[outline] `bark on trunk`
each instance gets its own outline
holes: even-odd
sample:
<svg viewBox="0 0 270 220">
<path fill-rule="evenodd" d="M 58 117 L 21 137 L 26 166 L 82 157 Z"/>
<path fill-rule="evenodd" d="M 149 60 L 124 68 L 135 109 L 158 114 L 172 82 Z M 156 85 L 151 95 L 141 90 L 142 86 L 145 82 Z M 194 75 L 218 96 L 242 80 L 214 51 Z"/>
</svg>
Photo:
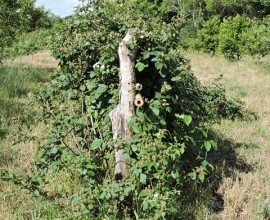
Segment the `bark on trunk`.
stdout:
<svg viewBox="0 0 270 220">
<path fill-rule="evenodd" d="M 135 64 L 136 49 L 129 49 L 128 46 L 134 39 L 137 31 L 136 29 L 130 29 L 119 45 L 118 51 L 120 63 L 120 71 L 119 75 L 120 81 L 120 98 L 118 106 L 110 112 L 110 118 L 112 122 L 112 126 L 113 138 L 115 141 L 120 138 L 122 140 L 129 138 L 132 134 L 131 130 L 128 127 L 128 123 L 130 119 L 134 113 L 135 85 L 135 72 L 134 68 Z M 126 161 L 127 158 L 124 158 L 124 150 L 122 146 L 118 146 L 115 143 L 115 177 L 118 181 L 126 178 L 128 174 L 128 169 Z"/>
</svg>

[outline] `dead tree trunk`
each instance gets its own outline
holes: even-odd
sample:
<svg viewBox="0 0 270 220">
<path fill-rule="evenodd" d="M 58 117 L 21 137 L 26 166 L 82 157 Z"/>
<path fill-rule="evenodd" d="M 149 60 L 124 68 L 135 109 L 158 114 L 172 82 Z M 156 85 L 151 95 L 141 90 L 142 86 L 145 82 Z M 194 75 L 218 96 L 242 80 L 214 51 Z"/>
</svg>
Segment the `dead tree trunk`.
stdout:
<svg viewBox="0 0 270 220">
<path fill-rule="evenodd" d="M 110 117 L 112 124 L 113 139 L 115 140 L 115 177 L 118 181 L 126 178 L 128 174 L 128 169 L 126 161 L 127 158 L 124 158 L 124 150 L 122 146 L 117 146 L 116 142 L 117 138 L 123 140 L 131 137 L 132 133 L 128 127 L 128 123 L 134 113 L 135 86 L 135 73 L 134 69 L 135 63 L 136 49 L 129 49 L 128 46 L 134 39 L 136 34 L 136 29 L 129 29 L 128 32 L 119 45 L 118 51 L 120 63 L 120 71 L 119 75 L 120 81 L 120 98 L 119 103 L 115 109 L 110 112 Z"/>
</svg>

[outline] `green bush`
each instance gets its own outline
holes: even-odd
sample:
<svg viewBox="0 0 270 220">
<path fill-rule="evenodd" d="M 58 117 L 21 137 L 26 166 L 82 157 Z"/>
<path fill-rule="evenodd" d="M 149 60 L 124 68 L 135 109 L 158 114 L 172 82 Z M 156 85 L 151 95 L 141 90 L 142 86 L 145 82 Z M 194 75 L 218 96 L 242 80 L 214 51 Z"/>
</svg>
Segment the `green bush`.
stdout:
<svg viewBox="0 0 270 220">
<path fill-rule="evenodd" d="M 216 16 L 209 20 L 205 22 L 202 29 L 199 30 L 197 37 L 194 42 L 193 48 L 209 53 L 214 53 L 217 51 L 219 52 L 229 59 L 239 59 L 242 55 L 260 56 L 264 56 L 269 54 L 270 48 L 270 31 L 268 19 L 266 18 L 263 20 L 251 19 L 245 16 L 239 16 L 234 17 L 230 17 L 222 22 L 220 21 L 219 17 Z"/>
<path fill-rule="evenodd" d="M 227 58 L 232 60 L 235 59 L 239 59 L 244 53 L 243 47 L 243 43 L 245 39 L 243 39 L 243 34 L 248 32 L 252 25 L 251 21 L 247 16 L 243 15 L 236 15 L 238 16 L 228 18 L 223 21 L 220 26 L 219 39 L 219 45 L 218 50 Z"/>
<path fill-rule="evenodd" d="M 270 53 L 270 25 L 265 18 L 264 22 L 259 21 L 257 20 L 253 20 L 252 22 L 252 26 L 248 29 L 242 34 L 243 42 L 243 50 L 245 54 L 252 55 L 252 56 L 256 55 L 260 56 L 264 56 Z"/>
<path fill-rule="evenodd" d="M 54 37 L 55 33 L 52 29 L 40 29 L 35 31 L 29 32 L 25 32 L 17 36 L 15 41 L 11 46 L 6 48 L 4 52 L 6 58 L 9 57 L 13 57 L 19 55 L 29 54 L 39 50 L 49 49 L 50 45 L 52 41 L 52 37 Z"/>
<path fill-rule="evenodd" d="M 222 18 L 228 17 L 231 16 L 233 17 L 237 15 L 237 14 L 246 15 L 250 17 L 257 17 L 262 18 L 268 15 L 269 15 L 270 9 L 270 4 L 269 0 L 240 0 L 242 1 L 234 0 L 204 0 L 204 1 L 206 5 L 206 11 L 211 15 L 218 15 Z"/>
<path fill-rule="evenodd" d="M 219 45 L 219 34 L 220 26 L 221 22 L 219 17 L 218 16 L 214 16 L 203 24 L 203 28 L 198 31 L 198 33 L 196 41 L 195 48 L 203 51 L 209 53 L 215 53 Z"/>
</svg>

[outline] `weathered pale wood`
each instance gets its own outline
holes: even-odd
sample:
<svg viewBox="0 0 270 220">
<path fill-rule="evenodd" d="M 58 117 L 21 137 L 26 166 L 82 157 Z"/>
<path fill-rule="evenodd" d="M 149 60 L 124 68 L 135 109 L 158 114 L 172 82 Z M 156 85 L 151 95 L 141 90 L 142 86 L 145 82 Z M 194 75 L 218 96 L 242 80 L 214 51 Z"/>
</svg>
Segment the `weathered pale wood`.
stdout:
<svg viewBox="0 0 270 220">
<path fill-rule="evenodd" d="M 142 107 L 144 103 L 144 101 L 142 96 L 139 92 L 135 97 L 135 106 L 140 107 Z"/>
<path fill-rule="evenodd" d="M 110 112 L 110 118 L 112 122 L 112 126 L 113 138 L 116 142 L 117 138 L 123 140 L 131 137 L 132 133 L 128 127 L 128 123 L 134 113 L 135 86 L 135 72 L 134 68 L 135 64 L 136 49 L 129 49 L 128 46 L 134 39 L 137 31 L 136 29 L 130 29 L 119 45 L 118 51 L 120 63 L 120 71 L 119 75 L 120 81 L 120 98 L 118 106 Z M 115 144 L 115 175 L 116 179 L 120 180 L 126 178 L 128 174 L 128 169 L 124 155 L 124 150 L 122 147 Z"/>
</svg>

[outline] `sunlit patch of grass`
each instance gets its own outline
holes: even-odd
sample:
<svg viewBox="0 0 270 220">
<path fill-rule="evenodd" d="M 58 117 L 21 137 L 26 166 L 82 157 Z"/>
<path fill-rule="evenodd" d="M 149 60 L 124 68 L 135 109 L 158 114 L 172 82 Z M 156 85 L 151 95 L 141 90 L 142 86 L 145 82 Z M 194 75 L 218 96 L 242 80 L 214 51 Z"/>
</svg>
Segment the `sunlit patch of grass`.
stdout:
<svg viewBox="0 0 270 220">
<path fill-rule="evenodd" d="M 6 191 L 1 191 L 0 194 L 1 203 L 0 204 L 0 219 L 7 220 L 11 220 L 18 219 L 22 220 L 27 219 L 63 219 L 65 215 L 65 211 L 59 205 L 53 201 L 45 201 L 40 198 L 31 196 L 31 195 L 24 193 L 17 189 L 17 187 L 11 184 L 7 186 L 6 182 L 3 189 L 1 186 L 1 181 L 0 183 L 0 190 L 4 189 Z"/>
<path fill-rule="evenodd" d="M 50 70 L 54 70 L 54 69 L 58 68 L 58 61 L 54 58 L 49 50 L 42 50 L 44 51 L 40 51 L 27 55 L 18 56 L 11 59 L 5 61 L 4 64 L 9 66 L 16 65 L 20 65 L 27 66 L 33 68 L 38 68 Z"/>
</svg>

